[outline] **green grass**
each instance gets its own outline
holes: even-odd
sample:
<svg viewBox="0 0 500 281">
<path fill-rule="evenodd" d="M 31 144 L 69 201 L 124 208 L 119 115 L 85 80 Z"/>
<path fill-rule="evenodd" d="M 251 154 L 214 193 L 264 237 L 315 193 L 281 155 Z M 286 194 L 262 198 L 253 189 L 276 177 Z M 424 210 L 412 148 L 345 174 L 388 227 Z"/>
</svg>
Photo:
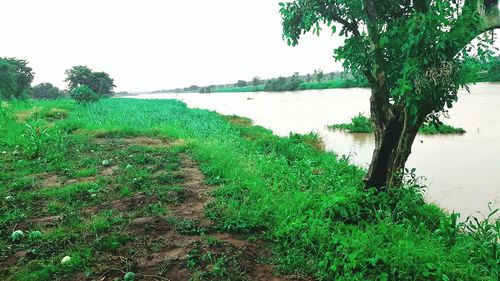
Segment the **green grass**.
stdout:
<svg viewBox="0 0 500 281">
<path fill-rule="evenodd" d="M 175 201 L 170 192 L 179 190 L 175 172 L 179 167 L 179 153 L 186 152 L 199 162 L 207 183 L 219 187 L 214 191 L 215 200 L 206 210 L 206 216 L 216 223 L 216 229 L 253 235 L 268 241 L 280 272 L 324 280 L 498 280 L 500 261 L 500 224 L 498 220 L 487 222 L 473 219 L 459 224 L 456 215 L 449 215 L 434 205 L 425 203 L 419 183 L 410 180 L 401 188 L 387 193 L 365 190 L 362 179 L 365 171 L 330 153 L 321 150 L 321 143 L 315 135 L 279 137 L 267 129 L 252 125 L 248 119 L 222 116 L 210 111 L 188 108 L 182 102 L 170 100 L 148 100 L 106 99 L 93 105 L 79 106 L 67 101 L 16 103 L 4 106 L 0 115 L 0 150 L 8 152 L 0 157 L 0 263 L 19 250 L 36 249 L 39 254 L 33 259 L 23 259 L 14 267 L 0 269 L 0 280 L 43 280 L 70 279 L 77 272 L 92 272 L 102 265 L 101 254 L 117 252 L 130 237 L 122 235 L 128 220 L 124 213 L 110 209 L 91 216 L 80 215 L 81 210 L 87 207 L 132 196 L 139 191 L 160 199 L 162 203 L 140 211 L 155 217 L 168 213 L 168 204 Z M 102 159 L 111 159 L 118 167 L 112 184 L 109 177 L 102 177 L 94 184 L 72 184 L 59 188 L 39 189 L 29 181 L 17 180 L 35 174 L 52 172 L 67 180 L 95 175 L 102 167 Z M 68 107 L 69 116 L 50 125 L 45 119 L 38 122 L 40 127 L 48 126 L 49 134 L 40 140 L 28 137 L 25 124 L 14 119 L 16 113 L 36 106 L 47 108 Z M 42 243 L 13 243 L 9 237 L 13 228 L 28 219 L 50 213 L 64 216 L 58 227 L 43 235 Z M 171 139 L 183 139 L 185 144 L 175 148 L 159 150 L 136 147 L 117 149 L 118 145 L 104 148 L 92 141 L 95 136 L 115 137 L 145 135 Z M 221 255 L 215 257 L 198 251 L 190 254 L 190 265 L 201 263 L 207 266 L 199 273 L 202 279 L 228 276 L 222 264 L 232 267 L 231 258 Z M 206 233 L 194 221 L 175 221 L 173 226 L 187 233 Z M 172 172 L 172 177 L 156 178 L 154 173 L 160 166 Z M 66 254 L 75 258 L 69 266 L 63 266 L 59 262 Z M 139 169 L 125 169 L 128 163 Z M 4 200 L 8 196 L 13 196 L 13 201 Z"/>
<path fill-rule="evenodd" d="M 328 128 L 332 130 L 337 130 L 346 131 L 350 133 L 373 133 L 374 129 L 370 119 L 366 117 L 359 113 L 358 115 L 352 118 L 350 123 L 346 123 L 329 125 Z M 449 125 L 443 124 L 425 124 L 419 129 L 419 133 L 425 135 L 440 135 L 459 134 L 463 134 L 467 132 L 464 129 L 455 127 Z"/>
</svg>

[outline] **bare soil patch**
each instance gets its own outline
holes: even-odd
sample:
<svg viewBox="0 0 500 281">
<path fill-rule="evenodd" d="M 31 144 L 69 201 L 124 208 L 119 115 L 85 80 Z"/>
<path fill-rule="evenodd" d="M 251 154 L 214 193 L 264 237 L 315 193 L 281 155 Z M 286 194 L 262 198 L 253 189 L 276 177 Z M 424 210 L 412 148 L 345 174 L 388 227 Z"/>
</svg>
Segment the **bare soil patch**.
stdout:
<svg viewBox="0 0 500 281">
<path fill-rule="evenodd" d="M 135 273 L 138 280 L 186 280 L 199 278 L 204 279 L 202 273 L 210 272 L 214 265 L 204 259 L 208 254 L 216 258 L 223 257 L 229 259 L 226 265 L 232 280 L 290 280 L 291 278 L 275 276 L 271 265 L 260 263 L 260 260 L 268 259 L 271 255 L 262 241 L 247 241 L 242 237 L 236 234 L 212 232 L 212 224 L 204 215 L 204 207 L 214 199 L 208 194 L 214 187 L 203 184 L 204 176 L 194 161 L 188 155 L 182 155 L 182 165 L 181 172 L 183 180 L 181 186 L 185 189 L 176 197 L 179 201 L 169 207 L 169 213 L 168 218 L 148 217 L 140 217 L 132 219 L 126 229 L 128 235 L 136 237 L 134 241 L 127 243 L 119 252 L 117 256 L 107 258 L 106 263 L 115 265 L 99 275 L 100 280 L 112 280 L 117 277 L 122 277 L 124 272 L 116 269 L 126 265 Z M 144 206 L 157 200 L 142 194 L 136 194 L 135 196 L 86 209 L 83 213 L 93 213 L 102 208 L 129 211 L 139 206 Z M 144 137 L 122 139 L 113 139 L 113 141 L 124 143 L 128 145 L 140 145 L 154 147 L 163 147 L 171 144 L 163 140 Z M 208 245 L 205 240 L 207 236 L 217 239 L 217 245 Z M 198 259 L 194 268 L 187 265 L 194 260 Z M 126 253 L 131 249 L 135 249 L 133 255 Z M 99 142 L 106 142 L 103 138 Z"/>
</svg>

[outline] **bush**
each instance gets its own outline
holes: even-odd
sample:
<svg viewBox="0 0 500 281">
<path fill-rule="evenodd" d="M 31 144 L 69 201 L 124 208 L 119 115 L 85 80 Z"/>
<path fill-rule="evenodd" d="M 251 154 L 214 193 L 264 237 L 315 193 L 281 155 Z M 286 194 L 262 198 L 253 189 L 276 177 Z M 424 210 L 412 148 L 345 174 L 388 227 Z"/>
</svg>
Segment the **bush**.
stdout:
<svg viewBox="0 0 500 281">
<path fill-rule="evenodd" d="M 86 103 L 90 103 L 97 102 L 100 98 L 98 94 L 91 90 L 88 86 L 83 85 L 75 88 L 71 91 L 71 98 L 72 98 L 79 103 L 85 104 Z"/>
<path fill-rule="evenodd" d="M 63 92 L 61 91 L 50 83 L 41 83 L 41 84 L 34 86 L 32 90 L 32 98 L 37 99 L 57 99 L 63 97 Z"/>
<path fill-rule="evenodd" d="M 297 90 L 302 83 L 303 81 L 297 76 L 299 75 L 295 75 L 290 78 L 281 77 L 269 80 L 265 86 L 265 91 L 290 91 Z"/>
<path fill-rule="evenodd" d="M 358 115 L 352 118 L 351 119 L 351 123 L 345 124 L 336 124 L 328 126 L 329 129 L 338 130 L 342 130 L 347 131 L 351 133 L 371 133 L 374 131 L 373 126 L 370 119 L 369 118 L 364 116 L 360 113 Z"/>
<path fill-rule="evenodd" d="M 351 123 L 343 124 L 339 124 L 329 125 L 328 128 L 334 130 L 341 130 L 346 131 L 350 133 L 372 133 L 374 130 L 370 118 L 366 117 L 360 113 L 351 119 Z M 439 123 L 429 123 L 425 124 L 419 129 L 419 133 L 425 135 L 438 135 L 459 134 L 463 134 L 467 132 L 462 128 L 458 128 L 438 122 Z"/>
</svg>

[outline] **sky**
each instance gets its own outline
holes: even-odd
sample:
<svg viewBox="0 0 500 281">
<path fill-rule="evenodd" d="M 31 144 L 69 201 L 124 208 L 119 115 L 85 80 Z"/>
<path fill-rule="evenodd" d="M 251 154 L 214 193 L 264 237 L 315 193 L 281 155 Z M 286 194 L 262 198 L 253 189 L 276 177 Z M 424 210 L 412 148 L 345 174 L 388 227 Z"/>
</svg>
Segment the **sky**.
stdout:
<svg viewBox="0 0 500 281">
<path fill-rule="evenodd" d="M 61 88 L 66 88 L 64 71 L 76 65 L 86 65 L 96 71 L 105 71 L 115 79 L 116 91 L 128 91 L 132 92 L 168 89 L 193 85 L 230 84 L 240 80 L 250 80 L 255 76 L 271 78 L 296 72 L 303 74 L 310 73 L 319 68 L 326 72 L 343 69 L 333 58 L 333 50 L 343 42 L 342 38 L 332 36 L 331 32 L 325 31 L 319 37 L 311 34 L 304 36 L 296 47 L 290 47 L 283 41 L 278 0 L 78 0 L 1 0 L 0 28 L 1 32 L 0 56 L 21 58 L 29 62 L 35 73 L 34 84 L 50 82 Z"/>
<path fill-rule="evenodd" d="M 117 91 L 144 91 L 175 88 L 187 86 L 234 83 L 238 80 L 250 80 L 256 75 L 262 78 L 269 78 L 295 73 L 311 73 L 318 68 L 328 71 L 343 69 L 333 58 L 333 49 L 344 40 L 324 31 L 319 37 L 312 34 L 304 37 L 296 47 L 289 47 L 282 38 L 281 21 L 278 0 L 73 0 L 1 0 L 0 28 L 2 32 L 0 48 L 0 56 L 22 58 L 29 62 L 35 73 L 34 84 L 48 82 L 65 89 L 64 70 L 76 65 L 88 65 L 92 70 L 108 72 L 115 81 Z"/>
</svg>

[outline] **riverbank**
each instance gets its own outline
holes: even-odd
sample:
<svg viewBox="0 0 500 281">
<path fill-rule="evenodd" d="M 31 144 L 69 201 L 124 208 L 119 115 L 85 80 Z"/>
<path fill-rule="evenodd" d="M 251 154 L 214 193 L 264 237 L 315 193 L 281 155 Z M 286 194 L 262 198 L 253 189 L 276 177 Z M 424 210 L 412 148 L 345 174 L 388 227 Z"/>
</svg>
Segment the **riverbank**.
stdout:
<svg viewBox="0 0 500 281">
<path fill-rule="evenodd" d="M 181 102 L 169 100 L 143 100 L 109 99 L 86 107 L 76 105 L 69 101 L 17 103 L 2 110 L 0 132 L 2 175 L 0 179 L 0 269 L 0 277 L 9 280 L 50 280 L 61 278 L 77 280 L 86 276 L 122 277 L 125 272 L 134 272 L 138 278 L 176 278 L 170 274 L 181 273 L 188 277 L 203 279 L 234 280 L 246 276 L 251 280 L 258 280 L 257 273 L 317 278 L 321 280 L 346 279 L 414 280 L 419 279 L 454 280 L 488 280 L 498 276 L 498 226 L 479 223 L 456 224 L 456 216 L 447 215 L 436 206 L 425 203 L 419 187 L 411 183 L 402 189 L 390 194 L 365 191 L 362 182 L 364 171 L 332 153 L 324 152 L 316 135 L 295 135 L 280 137 L 244 118 L 223 116 L 204 110 L 189 109 Z M 12 241 L 11 233 L 21 229 L 26 236 Z M 41 238 L 30 237 L 35 230 L 41 231 Z M 65 255 L 71 257 L 71 262 L 60 264 Z"/>
</svg>

